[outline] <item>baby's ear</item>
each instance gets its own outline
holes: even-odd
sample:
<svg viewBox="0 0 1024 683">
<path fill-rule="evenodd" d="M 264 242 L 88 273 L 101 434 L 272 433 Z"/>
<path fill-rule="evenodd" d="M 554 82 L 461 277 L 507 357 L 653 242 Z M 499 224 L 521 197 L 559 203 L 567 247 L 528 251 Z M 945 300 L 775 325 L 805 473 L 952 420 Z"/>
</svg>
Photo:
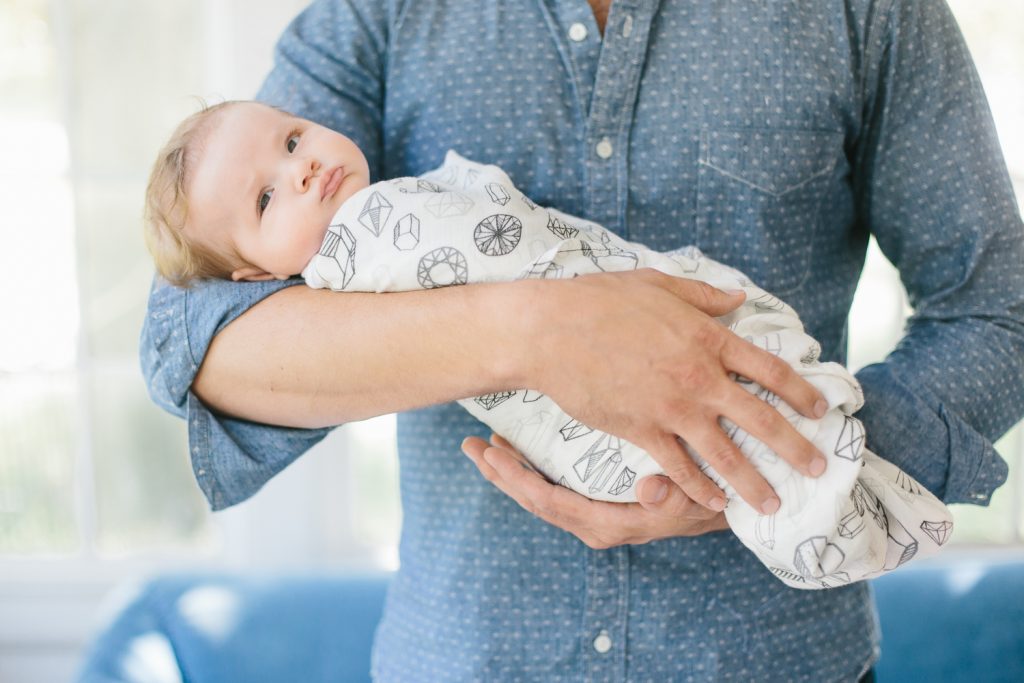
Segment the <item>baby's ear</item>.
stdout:
<svg viewBox="0 0 1024 683">
<path fill-rule="evenodd" d="M 254 266 L 245 266 L 232 272 L 231 277 L 232 281 L 264 281 L 274 279 L 275 276 L 260 269 Z"/>
</svg>

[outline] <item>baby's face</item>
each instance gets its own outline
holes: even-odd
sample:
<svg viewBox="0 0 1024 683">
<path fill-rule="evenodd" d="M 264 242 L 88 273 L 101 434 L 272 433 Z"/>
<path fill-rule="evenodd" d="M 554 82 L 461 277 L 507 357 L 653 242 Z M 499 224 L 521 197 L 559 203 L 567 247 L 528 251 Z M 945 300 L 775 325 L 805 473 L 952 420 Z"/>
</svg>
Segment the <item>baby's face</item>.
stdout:
<svg viewBox="0 0 1024 683">
<path fill-rule="evenodd" d="M 369 184 L 369 167 L 363 154 L 350 139 L 330 129 L 259 104 L 239 103 L 223 110 L 200 151 L 195 173 L 188 188 L 189 214 L 187 230 L 195 230 L 216 249 L 233 247 L 242 258 L 255 267 L 236 270 L 233 279 L 265 279 L 269 276 L 281 279 L 297 274 L 317 252 L 332 217 L 343 202 Z"/>
</svg>

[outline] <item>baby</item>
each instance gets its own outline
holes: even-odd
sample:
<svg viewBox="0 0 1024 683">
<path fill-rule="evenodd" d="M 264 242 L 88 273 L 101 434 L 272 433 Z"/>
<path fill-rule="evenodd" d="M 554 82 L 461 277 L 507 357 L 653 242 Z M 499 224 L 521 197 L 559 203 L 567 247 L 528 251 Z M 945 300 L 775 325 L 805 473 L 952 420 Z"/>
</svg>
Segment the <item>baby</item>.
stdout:
<svg viewBox="0 0 1024 683">
<path fill-rule="evenodd" d="M 367 161 L 353 141 L 338 133 L 262 104 L 231 101 L 199 112 L 183 121 L 157 160 L 147 191 L 146 238 L 161 276 L 182 287 L 195 278 L 285 279 L 301 273 L 309 286 L 340 291 L 396 291 L 521 278 L 569 278 L 580 274 L 650 267 L 675 276 L 699 279 L 721 289 L 743 289 L 747 302 L 719 320 L 741 336 L 786 360 L 827 398 L 831 410 L 820 420 L 807 419 L 758 384 L 738 378 L 744 388 L 774 406 L 829 459 L 825 474 L 815 479 L 803 476 L 754 437 L 723 419 L 728 434 L 782 499 L 778 512 L 764 516 L 739 497 L 694 451 L 689 453 L 730 499 L 725 515 L 734 533 L 781 581 L 798 588 L 828 588 L 876 576 L 919 556 L 931 555 L 948 539 L 953 525 L 947 507 L 903 471 L 866 450 L 863 426 L 852 416 L 864 401 L 856 380 L 839 364 L 818 362 L 819 345 L 806 334 L 793 308 L 752 284 L 744 275 L 688 247 L 662 254 L 626 241 L 592 222 L 533 204 L 498 167 L 472 163 L 449 151 L 443 166 L 420 177 L 370 183 Z M 630 443 L 576 421 L 540 392 L 524 389 L 461 400 L 462 407 L 506 438 L 547 478 L 594 499 L 635 502 L 635 481 L 662 471 L 650 456 Z"/>
</svg>

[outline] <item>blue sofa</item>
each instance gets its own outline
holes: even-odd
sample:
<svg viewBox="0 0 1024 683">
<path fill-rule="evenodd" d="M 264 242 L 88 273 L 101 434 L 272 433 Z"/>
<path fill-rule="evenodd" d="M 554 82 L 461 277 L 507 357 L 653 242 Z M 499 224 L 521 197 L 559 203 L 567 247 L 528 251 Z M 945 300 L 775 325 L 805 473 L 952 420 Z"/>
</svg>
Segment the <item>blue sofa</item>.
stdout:
<svg viewBox="0 0 1024 683">
<path fill-rule="evenodd" d="M 157 680 L 190 683 L 248 683 L 368 681 L 370 650 L 374 629 L 382 610 L 388 576 L 295 576 L 262 579 L 220 575 L 182 575 L 156 578 L 144 586 L 91 645 L 77 682 L 104 683 Z M 883 653 L 875 672 L 880 683 L 967 681 L 972 683 L 1024 681 L 1024 557 L 974 561 L 950 555 L 941 560 L 909 566 L 874 582 L 883 636 Z"/>
</svg>

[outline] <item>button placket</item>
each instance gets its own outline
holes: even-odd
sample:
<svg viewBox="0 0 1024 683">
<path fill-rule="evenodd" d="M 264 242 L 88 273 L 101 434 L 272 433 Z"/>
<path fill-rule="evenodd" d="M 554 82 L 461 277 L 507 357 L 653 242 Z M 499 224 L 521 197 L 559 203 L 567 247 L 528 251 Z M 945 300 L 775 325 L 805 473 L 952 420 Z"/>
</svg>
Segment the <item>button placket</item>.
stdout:
<svg viewBox="0 0 1024 683">
<path fill-rule="evenodd" d="M 621 546 L 603 551 L 589 551 L 586 572 L 586 597 L 581 634 L 583 638 L 581 644 L 585 649 L 585 679 L 594 683 L 609 683 L 624 680 L 625 664 L 625 620 L 628 609 L 629 573 L 628 549 Z"/>
<path fill-rule="evenodd" d="M 588 117 L 588 151 L 590 167 L 586 208 L 587 216 L 628 237 L 628 226 L 624 225 L 627 176 L 626 154 L 629 138 L 629 128 L 645 56 L 647 38 L 654 8 L 628 0 L 617 0 L 611 8 L 602 45 Z"/>
</svg>

